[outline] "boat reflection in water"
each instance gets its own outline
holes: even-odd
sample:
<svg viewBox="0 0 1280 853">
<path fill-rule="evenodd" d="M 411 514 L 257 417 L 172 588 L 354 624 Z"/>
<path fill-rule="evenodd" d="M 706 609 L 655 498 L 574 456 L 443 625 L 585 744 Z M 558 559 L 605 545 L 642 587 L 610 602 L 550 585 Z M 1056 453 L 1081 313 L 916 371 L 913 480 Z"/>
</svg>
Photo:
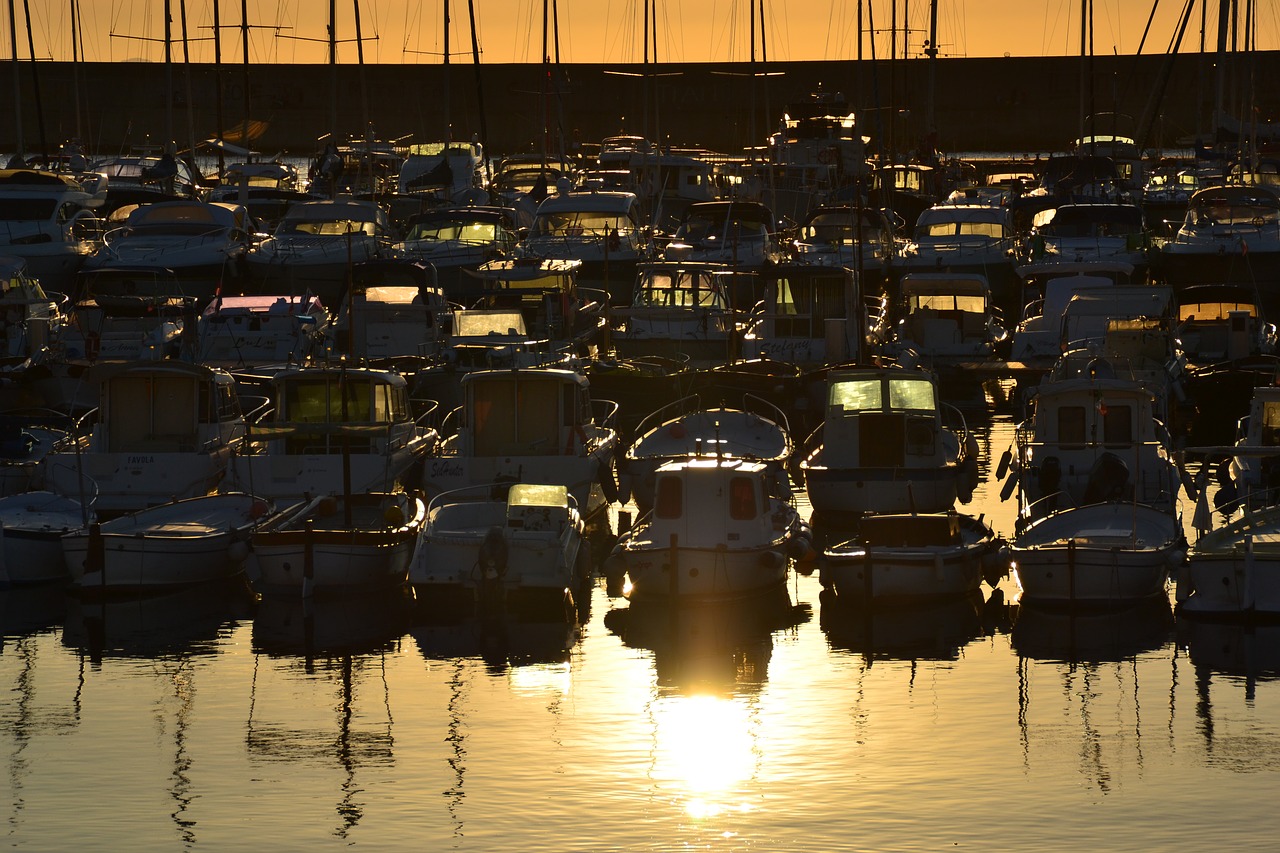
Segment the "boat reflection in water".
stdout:
<svg viewBox="0 0 1280 853">
<path fill-rule="evenodd" d="M 773 646 L 773 632 L 793 629 L 811 618 L 808 604 L 792 604 L 787 588 L 775 587 L 757 596 L 729 601 L 672 606 L 663 601 L 633 601 L 628 608 L 615 609 L 604 615 L 604 625 L 628 646 L 652 650 L 659 687 L 676 693 L 711 693 L 717 695 L 737 695 L 756 692 L 765 683 Z"/>
<path fill-rule="evenodd" d="M 0 587 L 0 639 L 18 639 L 47 630 L 62 623 L 67 606 L 66 593 L 62 586 L 55 584 L 42 584 L 26 587 Z"/>
<path fill-rule="evenodd" d="M 1130 607 L 1115 609 L 1073 609 L 1024 602 L 1013 609 L 1012 647 L 1020 658 L 1071 663 L 1122 661 L 1163 647 L 1173 639 L 1174 620 L 1172 610 L 1166 597 L 1142 600 Z"/>
<path fill-rule="evenodd" d="M 308 659 L 320 656 L 364 654 L 393 650 L 408 629 L 412 611 L 412 597 L 404 587 L 361 591 L 338 598 L 324 597 L 264 596 L 258 603 L 253 624 L 253 646 L 255 651 L 273 656 L 300 656 Z"/>
<path fill-rule="evenodd" d="M 237 621 L 250 618 L 255 598 L 241 575 L 228 580 L 190 586 L 176 591 L 149 595 L 100 597 L 68 597 L 62 640 L 64 646 L 86 653 L 96 662 L 108 657 L 147 657 L 171 655 L 217 654 L 221 634 Z"/>
<path fill-rule="evenodd" d="M 969 594 L 894 606 L 867 606 L 857 601 L 845 601 L 824 593 L 820 617 L 821 627 L 833 649 L 862 654 L 867 657 L 897 660 L 958 660 L 962 649 L 984 633 L 984 599 L 980 590 Z"/>
</svg>

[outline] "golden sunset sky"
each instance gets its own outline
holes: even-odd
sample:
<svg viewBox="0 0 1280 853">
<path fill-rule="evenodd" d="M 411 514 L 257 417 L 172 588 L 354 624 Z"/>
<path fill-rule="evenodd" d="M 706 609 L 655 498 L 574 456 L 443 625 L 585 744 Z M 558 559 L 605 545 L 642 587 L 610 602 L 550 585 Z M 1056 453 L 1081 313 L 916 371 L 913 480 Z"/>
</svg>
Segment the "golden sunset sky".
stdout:
<svg viewBox="0 0 1280 853">
<path fill-rule="evenodd" d="M 1080 0 L 939 0 L 938 37 L 941 57 L 1076 55 L 1080 52 Z M 752 53 L 751 10 L 760 18 L 759 0 L 650 0 L 657 5 L 657 60 L 675 62 L 746 61 Z M 755 55 L 778 61 L 854 59 L 858 56 L 857 0 L 764 0 L 764 39 L 756 26 Z M 644 60 L 643 16 L 646 0 L 558 0 L 559 61 L 571 63 L 632 63 Z M 359 0 L 366 63 L 441 63 L 444 51 L 444 0 Z M 164 60 L 164 0 L 79 0 L 84 58 L 89 61 Z M 250 62 L 327 62 L 326 29 L 329 5 L 325 0 L 248 0 Z M 474 0 L 483 63 L 536 62 L 542 56 L 544 0 Z M 1137 53 L 1154 0 L 1093 0 L 1093 52 L 1098 53 Z M 903 55 L 902 29 L 908 29 L 907 55 L 920 56 L 928 31 L 929 0 L 865 0 L 874 15 L 876 55 L 887 56 L 895 14 L 897 55 Z M 36 58 L 71 58 L 70 0 L 30 0 Z M 185 0 L 191 60 L 212 62 L 213 0 Z M 1165 53 L 1172 40 L 1185 0 L 1160 1 L 1142 53 Z M 239 62 L 242 56 L 240 0 L 221 0 L 223 61 Z M 467 3 L 450 0 L 450 53 L 455 64 L 471 62 Z M 338 62 L 356 63 L 354 0 L 337 0 Z M 1280 3 L 1262 2 L 1256 25 L 1256 45 L 1264 50 L 1280 47 Z M 1182 50 L 1193 51 L 1200 47 L 1203 0 L 1196 0 Z M 182 60 L 181 0 L 171 0 L 174 61 Z M 1216 40 L 1217 0 L 1207 0 L 1204 40 L 1211 52 Z M 19 55 L 27 57 L 27 36 L 20 2 L 17 6 Z M 6 58 L 12 54 L 7 26 L 0 39 Z M 863 56 L 871 56 L 871 38 L 863 37 Z M 555 56 L 555 34 L 547 36 L 548 52 Z"/>
</svg>

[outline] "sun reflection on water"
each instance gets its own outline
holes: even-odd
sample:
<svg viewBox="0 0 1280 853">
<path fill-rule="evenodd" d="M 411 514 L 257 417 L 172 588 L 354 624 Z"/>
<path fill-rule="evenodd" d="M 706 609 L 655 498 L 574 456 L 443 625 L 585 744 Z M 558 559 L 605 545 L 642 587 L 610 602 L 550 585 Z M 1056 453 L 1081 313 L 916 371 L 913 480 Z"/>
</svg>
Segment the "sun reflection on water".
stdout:
<svg viewBox="0 0 1280 853">
<path fill-rule="evenodd" d="M 681 695 L 660 699 L 652 709 L 656 732 L 653 776 L 659 787 L 670 787 L 674 796 L 684 799 L 683 809 L 693 820 L 703 820 L 731 813 L 752 811 L 752 804 L 736 799 L 739 787 L 754 776 L 758 753 L 750 710 L 744 701 L 705 695 Z"/>
</svg>

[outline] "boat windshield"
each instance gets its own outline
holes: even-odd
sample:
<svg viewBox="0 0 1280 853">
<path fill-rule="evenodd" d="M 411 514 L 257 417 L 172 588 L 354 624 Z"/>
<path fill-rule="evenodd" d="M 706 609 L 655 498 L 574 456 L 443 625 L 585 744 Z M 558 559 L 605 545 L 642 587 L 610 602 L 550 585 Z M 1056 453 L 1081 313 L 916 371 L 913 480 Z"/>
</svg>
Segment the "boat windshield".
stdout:
<svg viewBox="0 0 1280 853">
<path fill-rule="evenodd" d="M 603 212 L 568 211 L 538 215 L 532 228 L 530 237 L 576 237 L 587 236 L 602 237 L 615 235 L 630 230 L 630 224 L 625 216 Z"/>
<path fill-rule="evenodd" d="M 890 408 L 900 410 L 921 410 L 933 412 L 936 408 L 936 396 L 933 384 L 924 378 L 895 378 L 890 380 Z"/>
<path fill-rule="evenodd" d="M 420 241 L 431 242 L 457 241 L 462 243 L 487 244 L 494 242 L 497 238 L 497 229 L 494 222 L 458 220 L 419 222 L 412 227 L 405 238 L 406 242 Z"/>
<path fill-rule="evenodd" d="M 986 309 L 986 297 L 980 294 L 918 293 L 911 296 L 911 309 L 915 311 L 925 309 L 942 312 L 948 312 L 957 311 L 971 313 L 984 313 Z"/>
<path fill-rule="evenodd" d="M 880 410 L 883 405 L 883 390 L 880 376 L 842 381 L 832 384 L 829 396 L 830 408 L 838 408 L 843 411 Z"/>
</svg>

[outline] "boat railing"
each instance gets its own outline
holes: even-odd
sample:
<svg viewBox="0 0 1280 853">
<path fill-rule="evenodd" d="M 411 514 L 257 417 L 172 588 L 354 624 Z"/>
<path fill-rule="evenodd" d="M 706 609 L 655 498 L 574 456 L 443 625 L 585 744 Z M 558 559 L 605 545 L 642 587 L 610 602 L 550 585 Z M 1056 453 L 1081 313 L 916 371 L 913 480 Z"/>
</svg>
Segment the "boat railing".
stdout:
<svg viewBox="0 0 1280 853">
<path fill-rule="evenodd" d="M 601 399 L 592 399 L 591 404 L 591 414 L 594 425 L 599 429 L 613 432 L 616 436 L 618 415 L 621 405 L 616 401 Z"/>
</svg>

